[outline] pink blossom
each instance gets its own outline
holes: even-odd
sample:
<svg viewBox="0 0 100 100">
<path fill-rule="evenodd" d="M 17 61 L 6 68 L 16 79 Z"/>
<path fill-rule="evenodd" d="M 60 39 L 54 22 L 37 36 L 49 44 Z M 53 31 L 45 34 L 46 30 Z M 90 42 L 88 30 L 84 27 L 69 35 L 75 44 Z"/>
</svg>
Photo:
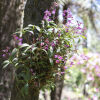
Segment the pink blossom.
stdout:
<svg viewBox="0 0 100 100">
<path fill-rule="evenodd" d="M 100 73 L 97 73 L 97 76 L 100 77 Z"/>
<path fill-rule="evenodd" d="M 6 54 L 3 54 L 2 57 L 6 57 Z"/>
<path fill-rule="evenodd" d="M 60 61 L 58 60 L 56 60 L 56 63 L 60 63 Z"/>
<path fill-rule="evenodd" d="M 61 72 L 61 74 L 65 74 L 65 72 Z"/>
<path fill-rule="evenodd" d="M 61 60 L 64 58 L 60 56 L 57 58 Z"/>
<path fill-rule="evenodd" d="M 51 44 L 52 47 L 55 47 L 55 43 L 53 41 Z"/>
<path fill-rule="evenodd" d="M 56 58 L 58 58 L 58 55 L 53 56 Z"/>
<path fill-rule="evenodd" d="M 21 46 L 22 44 L 22 42 L 19 42 L 18 45 Z"/>
<path fill-rule="evenodd" d="M 46 45 L 44 49 L 47 50 L 48 50 L 48 45 Z"/>
<path fill-rule="evenodd" d="M 81 69 L 81 72 L 86 73 L 86 70 L 85 69 Z"/>
<path fill-rule="evenodd" d="M 44 12 L 46 14 L 44 15 L 51 16 L 51 12 L 47 10 Z"/>
<path fill-rule="evenodd" d="M 73 64 L 74 66 L 74 62 L 71 61 L 70 63 L 70 67 L 72 67 Z"/>
<path fill-rule="evenodd" d="M 58 36 L 59 37 L 62 35 L 59 33 Z"/>
<path fill-rule="evenodd" d="M 94 80 L 94 77 L 92 75 L 88 75 L 87 78 L 87 80 L 92 81 Z"/>
<path fill-rule="evenodd" d="M 45 43 L 49 44 L 49 42 L 48 37 L 45 41 Z"/>
<path fill-rule="evenodd" d="M 14 34 L 13 36 L 15 40 L 18 40 L 20 38 L 18 36 Z"/>
<path fill-rule="evenodd" d="M 93 100 L 98 100 L 97 96 L 93 96 Z"/>
<path fill-rule="evenodd" d="M 44 42 L 43 42 L 39 45 L 43 46 L 44 44 Z"/>
<path fill-rule="evenodd" d="M 69 67 L 65 66 L 64 65 L 64 69 L 67 69 Z"/>
<path fill-rule="evenodd" d="M 52 13 L 54 16 L 56 12 L 55 8 L 52 12 Z"/>
</svg>

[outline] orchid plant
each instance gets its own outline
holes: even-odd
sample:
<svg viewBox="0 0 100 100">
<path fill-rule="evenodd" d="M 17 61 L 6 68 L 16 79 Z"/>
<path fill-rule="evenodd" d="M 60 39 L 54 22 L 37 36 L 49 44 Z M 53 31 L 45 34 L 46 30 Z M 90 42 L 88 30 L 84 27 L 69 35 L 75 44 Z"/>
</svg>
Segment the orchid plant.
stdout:
<svg viewBox="0 0 100 100">
<path fill-rule="evenodd" d="M 22 32 L 17 32 L 13 34 L 13 38 L 15 42 L 15 47 L 12 49 L 8 48 L 5 50 L 3 50 L 3 57 L 8 58 L 3 64 L 5 69 L 9 64 L 11 64 L 15 67 L 16 71 L 16 78 L 19 82 L 23 84 L 23 87 L 27 87 L 27 89 L 33 89 L 38 88 L 39 90 L 44 88 L 52 86 L 54 83 L 55 76 L 58 75 L 64 74 L 64 72 L 62 72 L 62 69 L 66 70 L 66 62 L 75 50 L 76 42 L 75 40 L 79 40 L 82 36 L 83 37 L 82 33 L 84 33 L 84 29 L 80 27 L 79 21 L 77 25 L 78 26 L 71 26 L 73 18 L 69 9 L 68 10 L 64 10 L 63 15 L 65 18 L 69 18 L 68 19 L 67 23 L 63 24 L 60 26 L 53 21 L 55 17 L 56 9 L 52 9 L 54 10 L 46 10 L 45 13 L 44 17 L 41 24 L 41 27 L 34 25 L 29 25 L 22 30 Z"/>
</svg>

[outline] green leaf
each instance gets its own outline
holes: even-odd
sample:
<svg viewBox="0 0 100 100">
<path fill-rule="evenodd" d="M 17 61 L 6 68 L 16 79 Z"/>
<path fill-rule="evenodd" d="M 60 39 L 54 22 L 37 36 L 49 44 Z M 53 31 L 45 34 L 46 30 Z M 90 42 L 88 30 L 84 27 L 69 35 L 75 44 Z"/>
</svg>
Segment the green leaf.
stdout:
<svg viewBox="0 0 100 100">
<path fill-rule="evenodd" d="M 23 95 L 24 98 L 24 95 L 28 95 L 28 88 L 29 86 L 27 82 L 21 89 L 21 91 L 20 91 Z"/>
<path fill-rule="evenodd" d="M 33 46 L 28 46 L 25 50 L 24 52 L 26 52 Z"/>
<path fill-rule="evenodd" d="M 47 55 L 48 53 L 45 49 L 42 49 Z"/>
<path fill-rule="evenodd" d="M 33 47 L 32 50 L 33 53 L 37 48 L 38 47 Z"/>
<path fill-rule="evenodd" d="M 28 27 L 33 27 L 35 25 L 29 24 Z"/>
<path fill-rule="evenodd" d="M 78 42 L 79 44 L 81 40 L 79 38 Z"/>
<path fill-rule="evenodd" d="M 9 60 L 5 60 L 3 63 L 3 69 L 7 67 L 10 63 Z"/>
<path fill-rule="evenodd" d="M 50 64 L 53 66 L 54 65 L 53 60 L 52 58 L 49 58 Z"/>
<path fill-rule="evenodd" d="M 21 45 L 20 48 L 26 47 L 31 45 L 29 45 L 29 44 L 25 43 Z"/>
<path fill-rule="evenodd" d="M 85 39 L 87 38 L 83 35 L 80 36 L 84 39 Z"/>
<path fill-rule="evenodd" d="M 11 54 L 9 59 L 12 60 L 13 60 L 13 59 L 17 53 L 18 49 L 16 48 L 14 48 Z"/>
<path fill-rule="evenodd" d="M 40 33 L 40 29 L 41 30 L 39 26 L 35 26 L 35 27 Z"/>
</svg>

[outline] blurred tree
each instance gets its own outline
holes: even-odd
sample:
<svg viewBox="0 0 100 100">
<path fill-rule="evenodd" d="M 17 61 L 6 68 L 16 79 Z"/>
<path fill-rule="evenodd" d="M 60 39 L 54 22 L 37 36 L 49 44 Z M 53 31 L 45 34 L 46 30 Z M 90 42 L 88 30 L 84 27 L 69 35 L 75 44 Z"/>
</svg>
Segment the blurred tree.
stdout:
<svg viewBox="0 0 100 100">
<path fill-rule="evenodd" d="M 83 49 L 84 47 L 90 49 L 92 51 L 96 52 L 96 51 L 100 52 L 100 45 L 98 41 L 99 40 L 100 40 L 99 30 L 100 24 L 99 25 L 100 21 L 99 22 L 100 18 L 100 13 L 99 15 L 100 11 L 100 5 L 97 0 L 62 0 L 66 5 L 69 4 L 69 6 L 75 18 L 77 18 L 77 20 L 81 21 L 87 29 L 86 30 L 86 35 L 87 39 L 83 40 Z M 85 86 L 87 83 L 88 82 L 84 83 L 83 84 L 84 87 L 83 92 L 84 93 L 86 97 L 87 96 L 88 92 L 85 87 Z"/>
<path fill-rule="evenodd" d="M 11 40 L 12 33 L 16 31 L 17 28 L 21 28 L 22 21 L 21 17 L 23 13 L 23 9 L 25 2 L 25 0 L 0 0 L 0 100 L 10 100 L 11 94 L 11 90 L 13 85 L 14 77 L 14 70 L 12 66 L 10 65 L 7 69 L 3 70 L 5 69 L 2 69 L 2 64 L 4 59 L 6 59 L 6 57 L 1 54 L 3 54 L 2 51 L 4 49 L 7 47 L 11 47 L 10 48 L 14 47 L 14 43 L 12 39 Z"/>
</svg>

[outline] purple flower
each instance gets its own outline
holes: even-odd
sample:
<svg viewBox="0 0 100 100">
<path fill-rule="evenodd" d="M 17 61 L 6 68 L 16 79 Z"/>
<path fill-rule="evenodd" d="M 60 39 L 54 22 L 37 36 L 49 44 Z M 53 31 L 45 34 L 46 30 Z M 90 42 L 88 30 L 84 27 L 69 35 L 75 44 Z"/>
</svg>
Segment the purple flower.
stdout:
<svg viewBox="0 0 100 100">
<path fill-rule="evenodd" d="M 55 47 L 55 43 L 53 41 L 51 44 L 52 47 Z"/>
<path fill-rule="evenodd" d="M 43 46 L 44 44 L 44 42 L 43 42 L 39 45 Z"/>
<path fill-rule="evenodd" d="M 22 42 L 19 42 L 18 45 L 21 46 L 22 44 Z"/>
<path fill-rule="evenodd" d="M 65 72 L 61 72 L 61 74 L 65 74 Z"/>
<path fill-rule="evenodd" d="M 58 40 L 56 40 L 57 45 L 58 44 Z"/>
<path fill-rule="evenodd" d="M 45 43 L 49 44 L 49 42 L 48 37 L 45 41 Z"/>
<path fill-rule="evenodd" d="M 9 47 L 5 47 L 9 50 L 11 48 Z"/>
<path fill-rule="evenodd" d="M 73 64 L 74 66 L 74 62 L 71 62 L 70 65 L 71 68 Z"/>
<path fill-rule="evenodd" d="M 43 48 L 46 50 L 48 50 L 48 45 L 47 45 Z"/>
<path fill-rule="evenodd" d="M 64 58 L 60 56 L 57 58 L 61 60 Z"/>
<path fill-rule="evenodd" d="M 44 15 L 51 16 L 51 12 L 47 10 L 44 12 L 46 14 Z"/>
<path fill-rule="evenodd" d="M 66 29 L 66 32 L 68 32 L 68 29 Z"/>
<path fill-rule="evenodd" d="M 8 55 L 11 55 L 11 53 L 8 53 Z"/>
<path fill-rule="evenodd" d="M 59 33 L 58 36 L 59 37 L 62 35 Z"/>
<path fill-rule="evenodd" d="M 30 69 L 30 72 L 33 72 L 33 69 Z"/>
<path fill-rule="evenodd" d="M 100 73 L 98 73 L 97 76 L 100 77 Z"/>
<path fill-rule="evenodd" d="M 53 56 L 56 58 L 58 58 L 58 55 Z"/>
<path fill-rule="evenodd" d="M 67 10 L 62 11 L 65 13 L 67 13 Z"/>
<path fill-rule="evenodd" d="M 19 40 L 21 43 L 23 39 L 21 38 Z"/>
<path fill-rule="evenodd" d="M 63 12 L 63 16 L 66 16 L 67 14 L 67 10 L 64 10 Z"/>
<path fill-rule="evenodd" d="M 48 20 L 50 18 L 46 15 L 44 15 L 43 19 L 46 20 Z"/>
<path fill-rule="evenodd" d="M 63 12 L 63 16 L 66 16 L 65 12 L 64 14 Z"/>
<path fill-rule="evenodd" d="M 6 54 L 3 54 L 2 57 L 6 57 Z"/>
<path fill-rule="evenodd" d="M 13 35 L 14 39 L 17 40 L 19 39 L 19 37 L 15 35 Z"/>
<path fill-rule="evenodd" d="M 63 45 L 68 48 L 71 46 L 67 45 Z"/>
<path fill-rule="evenodd" d="M 48 19 L 48 21 L 51 21 L 51 19 Z"/>
<path fill-rule="evenodd" d="M 64 69 L 67 69 L 69 67 L 65 66 L 64 65 Z"/>
<path fill-rule="evenodd" d="M 71 14 L 69 14 L 68 13 L 67 18 L 73 18 Z"/>
<path fill-rule="evenodd" d="M 52 13 L 54 16 L 56 12 L 55 8 L 52 12 Z"/>
<path fill-rule="evenodd" d="M 60 63 L 60 61 L 58 60 L 56 60 L 56 63 Z"/>
</svg>

